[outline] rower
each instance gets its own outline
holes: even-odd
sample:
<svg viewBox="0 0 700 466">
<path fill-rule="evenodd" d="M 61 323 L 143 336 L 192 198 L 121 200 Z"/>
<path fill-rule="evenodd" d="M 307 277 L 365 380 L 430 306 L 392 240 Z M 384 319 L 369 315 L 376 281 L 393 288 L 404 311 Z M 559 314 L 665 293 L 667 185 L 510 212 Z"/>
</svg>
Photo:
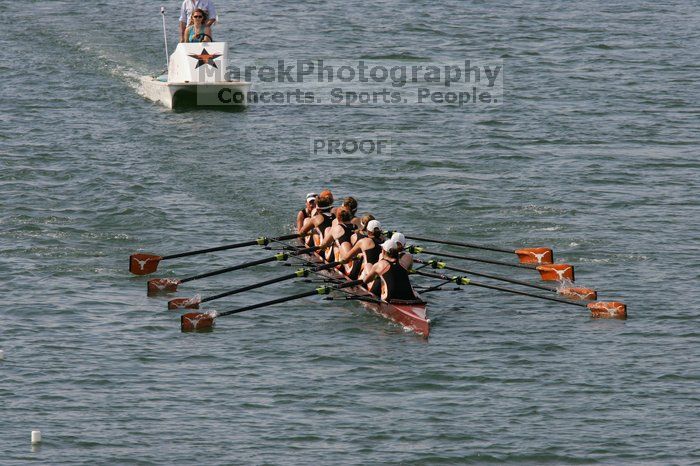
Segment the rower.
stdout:
<svg viewBox="0 0 700 466">
<path fill-rule="evenodd" d="M 382 233 L 381 224 L 376 220 L 370 220 L 367 225 L 367 236 L 358 240 L 352 247 L 347 243 L 341 247 L 341 260 L 352 258 L 360 255 L 362 260 L 357 260 L 351 265 L 345 264 L 346 272 L 351 279 L 355 279 L 359 276 L 361 271 L 367 270 L 378 261 L 381 253 Z"/>
<path fill-rule="evenodd" d="M 337 216 L 337 210 L 343 207 L 347 208 L 351 211 L 353 218 L 353 223 L 359 224 L 359 219 L 355 220 L 354 217 L 357 210 L 357 200 L 353 197 L 345 197 L 341 205 L 342 206 L 332 208 L 332 213 Z M 338 220 L 334 220 L 334 223 Z"/>
<path fill-rule="evenodd" d="M 308 239 L 307 244 L 310 247 L 322 243 L 326 234 L 326 231 L 331 227 L 334 217 L 331 211 L 334 199 L 330 190 L 324 190 L 318 196 L 316 202 L 316 208 L 312 213 L 311 217 L 304 220 L 302 228 L 298 232 L 301 236 L 312 231 L 312 236 Z"/>
<path fill-rule="evenodd" d="M 351 242 L 353 245 L 359 240 L 368 236 L 367 225 L 370 221 L 375 220 L 375 217 L 371 214 L 367 214 L 360 219 L 360 224 L 358 228 L 351 238 Z"/>
<path fill-rule="evenodd" d="M 343 200 L 343 206 L 347 207 L 350 211 L 352 215 L 351 222 L 358 229 L 360 225 L 360 219 L 356 215 L 358 204 L 357 200 L 353 197 L 349 196 Z"/>
<path fill-rule="evenodd" d="M 400 263 L 406 270 L 410 270 L 413 265 L 413 257 L 409 252 L 405 250 L 406 241 L 405 237 L 402 233 L 398 232 L 394 232 L 391 238 L 397 245 Z"/>
<path fill-rule="evenodd" d="M 347 250 L 351 249 L 350 239 L 356 227 L 352 222 L 353 217 L 351 211 L 345 206 L 341 206 L 336 211 L 336 217 L 333 222 L 334 224 L 329 230 L 320 246 L 322 250 L 330 246 L 330 250 L 326 252 L 325 258 L 329 263 L 340 259 L 340 252 L 343 247 Z"/>
<path fill-rule="evenodd" d="M 304 220 L 311 217 L 314 209 L 316 208 L 316 199 L 318 195 L 315 193 L 308 193 L 306 196 L 306 202 L 305 207 L 298 212 L 296 221 L 297 231 L 301 230 L 304 224 Z"/>
<path fill-rule="evenodd" d="M 405 301 L 414 301 L 418 298 L 415 293 L 410 282 L 408 270 L 401 265 L 399 259 L 399 252 L 397 243 L 390 239 L 381 244 L 382 252 L 382 257 L 370 270 L 363 279 L 367 283 L 370 290 L 375 296 L 379 296 L 383 300 L 388 302 Z"/>
</svg>

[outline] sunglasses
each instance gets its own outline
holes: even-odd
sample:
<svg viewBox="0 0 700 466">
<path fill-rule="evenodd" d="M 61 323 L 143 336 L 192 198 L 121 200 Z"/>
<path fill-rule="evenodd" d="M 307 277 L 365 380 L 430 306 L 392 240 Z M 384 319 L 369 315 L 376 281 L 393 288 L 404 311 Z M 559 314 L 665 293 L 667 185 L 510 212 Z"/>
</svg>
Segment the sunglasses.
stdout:
<svg viewBox="0 0 700 466">
<path fill-rule="evenodd" d="M 198 18 L 200 19 L 204 17 L 201 15 L 196 15 L 192 17 L 194 18 Z"/>
</svg>

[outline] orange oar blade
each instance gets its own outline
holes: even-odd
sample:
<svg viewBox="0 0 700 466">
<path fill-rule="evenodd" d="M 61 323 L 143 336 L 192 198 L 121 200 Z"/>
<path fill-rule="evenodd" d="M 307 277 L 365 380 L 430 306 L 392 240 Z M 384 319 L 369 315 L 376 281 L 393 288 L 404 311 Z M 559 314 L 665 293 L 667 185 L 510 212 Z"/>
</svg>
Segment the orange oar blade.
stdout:
<svg viewBox="0 0 700 466">
<path fill-rule="evenodd" d="M 593 300 L 597 299 L 597 294 L 596 290 L 588 288 L 580 287 L 562 287 L 557 289 L 557 293 L 561 295 L 570 299 L 577 300 Z"/>
<path fill-rule="evenodd" d="M 591 312 L 593 318 L 608 318 L 627 319 L 627 308 L 625 304 L 621 302 L 609 301 L 611 302 L 597 302 L 589 303 L 587 306 Z"/>
<path fill-rule="evenodd" d="M 214 315 L 207 313 L 204 314 L 200 313 L 188 313 L 181 316 L 181 331 L 186 332 L 210 329 L 213 327 L 214 319 Z"/>
<path fill-rule="evenodd" d="M 177 298 L 173 299 L 168 302 L 168 310 L 185 309 L 199 309 L 199 305 L 201 301 L 199 294 L 195 296 L 190 298 Z"/>
<path fill-rule="evenodd" d="M 130 255 L 129 266 L 129 271 L 134 274 L 139 275 L 146 275 L 155 272 L 162 257 L 157 255 L 140 253 Z"/>
<path fill-rule="evenodd" d="M 553 252 L 551 248 L 540 247 L 538 248 L 523 248 L 515 251 L 519 259 L 520 263 L 529 264 L 553 264 Z"/>
<path fill-rule="evenodd" d="M 147 290 L 149 295 L 158 293 L 167 292 L 173 292 L 177 291 L 177 287 L 180 282 L 180 280 L 172 278 L 161 278 L 159 279 L 152 279 L 147 282 Z"/>
<path fill-rule="evenodd" d="M 550 264 L 548 265 L 541 265 L 536 267 L 544 281 L 560 281 L 567 280 L 574 281 L 574 266 L 567 264 Z"/>
</svg>

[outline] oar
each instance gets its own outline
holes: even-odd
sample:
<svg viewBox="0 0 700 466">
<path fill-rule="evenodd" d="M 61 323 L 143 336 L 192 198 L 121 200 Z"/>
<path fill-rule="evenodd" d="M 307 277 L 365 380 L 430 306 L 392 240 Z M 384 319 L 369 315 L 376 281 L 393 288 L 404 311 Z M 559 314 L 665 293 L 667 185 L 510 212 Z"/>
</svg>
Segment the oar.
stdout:
<svg viewBox="0 0 700 466">
<path fill-rule="evenodd" d="M 138 253 L 130 255 L 129 264 L 129 271 L 134 274 L 139 275 L 146 275 L 155 272 L 160 261 L 219 251 L 257 245 L 266 246 L 270 241 L 279 240 L 285 240 L 300 237 L 297 233 L 273 238 L 261 237 L 254 240 L 239 243 L 192 251 L 163 256 L 144 253 Z"/>
<path fill-rule="evenodd" d="M 537 247 L 523 248 L 512 250 L 489 246 L 479 245 L 471 243 L 453 241 L 404 235 L 408 239 L 427 242 L 471 248 L 512 254 L 513 253 L 517 255 L 520 263 L 527 264 L 550 264 L 554 262 L 552 249 L 547 247 Z M 389 231 L 388 233 L 390 236 L 393 232 Z"/>
<path fill-rule="evenodd" d="M 529 282 L 501 276 L 489 274 L 451 266 L 442 261 L 433 260 L 425 261 L 414 257 L 414 262 L 422 264 L 426 264 L 434 269 L 444 269 L 468 274 L 502 281 L 557 293 L 565 297 L 576 300 L 593 300 L 597 299 L 597 292 L 593 289 L 582 287 L 570 287 L 566 286 L 556 287 L 538 284 L 534 284 Z"/>
<path fill-rule="evenodd" d="M 547 281 L 562 281 L 566 279 L 573 282 L 575 280 L 574 275 L 574 267 L 569 264 L 552 264 L 540 265 L 513 263 L 495 260 L 452 254 L 441 252 L 429 251 L 420 246 L 409 246 L 405 249 L 412 254 L 417 253 L 422 253 L 442 257 L 446 257 L 479 262 L 497 265 L 535 270 L 539 272 L 542 280 Z"/>
<path fill-rule="evenodd" d="M 343 288 L 351 287 L 360 285 L 364 283 L 362 280 L 354 280 L 334 286 L 325 286 L 319 287 L 313 290 L 251 305 L 223 312 L 218 312 L 214 311 L 207 313 L 187 313 L 181 316 L 181 330 L 184 332 L 207 329 L 212 327 L 215 319 L 218 317 L 241 313 L 246 311 L 300 299 L 316 295 L 326 295 L 335 290 L 339 290 Z"/>
<path fill-rule="evenodd" d="M 601 318 L 611 318 L 626 319 L 627 315 L 627 308 L 624 303 L 615 301 L 602 301 L 592 302 L 587 304 L 576 301 L 571 301 L 566 299 L 535 294 L 503 287 L 474 282 L 467 278 L 459 276 L 450 277 L 446 275 L 439 273 L 419 271 L 414 271 L 414 273 L 433 278 L 449 281 L 461 285 L 469 285 L 536 298 L 582 307 L 588 308 L 591 313 L 592 317 Z"/>
<path fill-rule="evenodd" d="M 177 298 L 173 299 L 168 302 L 168 309 L 172 310 L 179 309 L 199 309 L 200 304 L 265 286 L 297 278 L 307 277 L 310 273 L 329 269 L 344 263 L 339 261 L 310 268 L 301 268 L 292 273 L 235 289 L 204 298 L 199 298 L 198 296 L 187 298 Z"/>
<path fill-rule="evenodd" d="M 166 278 L 150 279 L 147 283 L 147 290 L 148 294 L 164 292 L 176 292 L 178 285 L 184 283 L 225 273 L 276 261 L 286 261 L 290 256 L 314 251 L 319 247 L 311 247 L 294 252 L 290 254 L 286 253 L 278 253 L 273 256 L 228 267 L 201 274 L 180 279 L 174 278 Z"/>
</svg>

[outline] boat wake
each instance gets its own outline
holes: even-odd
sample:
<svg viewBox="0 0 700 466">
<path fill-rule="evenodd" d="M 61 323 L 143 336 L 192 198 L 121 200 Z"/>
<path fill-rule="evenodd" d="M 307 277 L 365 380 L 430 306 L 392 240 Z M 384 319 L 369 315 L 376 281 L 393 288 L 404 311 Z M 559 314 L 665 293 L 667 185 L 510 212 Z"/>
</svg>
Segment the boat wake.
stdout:
<svg viewBox="0 0 700 466">
<path fill-rule="evenodd" d="M 31 28 L 32 40 L 50 43 L 56 60 L 65 60 L 70 62 L 71 68 L 80 73 L 87 72 L 96 72 L 116 79 L 138 93 L 142 92 L 140 77 L 144 72 L 153 66 L 135 57 L 153 57 L 152 53 L 135 55 L 132 49 L 124 45 L 129 40 L 106 42 L 111 38 L 93 34 L 86 34 L 84 27 L 80 26 L 86 18 L 73 18 L 61 11 L 56 11 L 57 4 L 48 9 L 38 8 L 27 21 L 36 25 Z M 56 15 L 64 16 L 70 26 L 71 22 L 77 21 L 76 27 L 66 27 L 66 23 L 54 21 Z M 154 47 L 154 53 L 158 49 Z"/>
</svg>

